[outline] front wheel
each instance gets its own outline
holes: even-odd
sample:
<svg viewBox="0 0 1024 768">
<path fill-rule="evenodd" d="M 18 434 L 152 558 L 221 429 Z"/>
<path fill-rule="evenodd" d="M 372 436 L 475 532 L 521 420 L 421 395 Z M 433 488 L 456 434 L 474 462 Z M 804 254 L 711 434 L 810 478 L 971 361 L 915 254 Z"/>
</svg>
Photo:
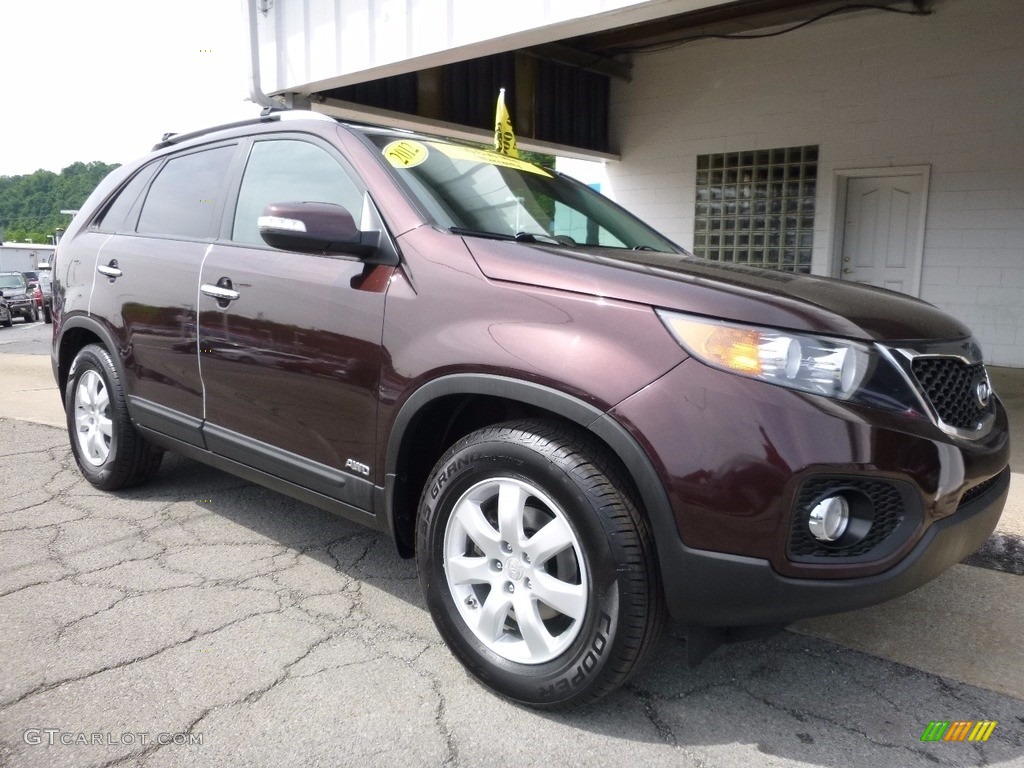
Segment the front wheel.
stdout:
<svg viewBox="0 0 1024 768">
<path fill-rule="evenodd" d="M 417 558 L 421 583 L 433 619 L 447 644 L 469 671 L 492 689 L 515 700 L 540 707 L 560 707 L 592 701 L 616 689 L 638 669 L 659 638 L 665 612 L 648 530 L 629 487 L 601 447 L 574 429 L 533 421 L 499 425 L 474 432 L 456 443 L 435 466 L 423 492 L 417 527 Z"/>
<path fill-rule="evenodd" d="M 136 430 L 130 419 L 123 390 L 118 373 L 108 352 L 100 345 L 87 345 L 77 354 L 70 369 L 65 397 L 66 418 L 72 451 L 81 472 L 92 485 L 105 490 L 113 490 L 143 482 L 155 474 L 161 462 L 163 452 L 149 444 Z"/>
</svg>

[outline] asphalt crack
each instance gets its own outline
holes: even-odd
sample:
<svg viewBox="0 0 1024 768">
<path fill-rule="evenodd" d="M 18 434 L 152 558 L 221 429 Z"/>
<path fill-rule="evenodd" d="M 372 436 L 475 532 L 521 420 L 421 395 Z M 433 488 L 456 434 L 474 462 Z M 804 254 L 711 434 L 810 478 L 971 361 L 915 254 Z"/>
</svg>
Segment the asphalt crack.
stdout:
<svg viewBox="0 0 1024 768">
<path fill-rule="evenodd" d="M 73 676 L 40 685 L 7 702 L 0 702 L 0 712 L 4 711 L 24 702 L 29 699 L 67 685 L 83 681 L 110 672 L 114 672 L 151 659 L 194 641 L 214 634 L 243 622 L 264 615 L 271 615 L 280 612 L 280 608 L 266 611 L 258 611 L 238 618 L 210 630 L 198 631 L 181 640 L 170 643 L 149 653 L 140 655 L 114 664 L 95 669 L 81 675 Z"/>
<path fill-rule="evenodd" d="M 656 706 L 656 696 L 651 692 L 630 683 L 626 688 L 631 692 L 637 701 L 644 716 L 653 727 L 662 741 L 674 747 L 680 747 L 679 741 L 672 729 L 661 717 Z"/>
</svg>

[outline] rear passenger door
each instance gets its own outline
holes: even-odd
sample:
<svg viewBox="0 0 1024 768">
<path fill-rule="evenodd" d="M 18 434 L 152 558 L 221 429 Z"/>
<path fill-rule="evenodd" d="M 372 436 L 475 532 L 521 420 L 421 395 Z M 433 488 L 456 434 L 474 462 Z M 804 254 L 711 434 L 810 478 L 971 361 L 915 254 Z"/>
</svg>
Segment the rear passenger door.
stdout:
<svg viewBox="0 0 1024 768">
<path fill-rule="evenodd" d="M 108 322 L 124 359 L 125 383 L 133 416 L 143 425 L 196 444 L 201 440 L 199 430 L 203 413 L 203 396 L 198 364 L 196 299 L 201 263 L 219 230 L 229 172 L 237 150 L 236 141 L 184 152 L 147 165 L 120 191 L 97 221 L 98 255 L 89 280 L 93 284 L 91 312 Z"/>
<path fill-rule="evenodd" d="M 222 240 L 212 248 L 203 265 L 199 301 L 200 366 L 205 392 L 205 439 L 214 452 L 365 510 L 371 507 L 377 400 L 385 290 L 394 267 L 367 265 L 352 256 L 299 253 L 272 249 L 261 240 L 256 221 L 268 203 L 324 201 L 344 206 L 360 222 L 367 199 L 364 187 L 334 147 L 308 135 L 276 135 L 252 140 L 237 196 L 226 214 Z M 237 293 L 235 300 L 218 299 L 218 287 Z"/>
</svg>

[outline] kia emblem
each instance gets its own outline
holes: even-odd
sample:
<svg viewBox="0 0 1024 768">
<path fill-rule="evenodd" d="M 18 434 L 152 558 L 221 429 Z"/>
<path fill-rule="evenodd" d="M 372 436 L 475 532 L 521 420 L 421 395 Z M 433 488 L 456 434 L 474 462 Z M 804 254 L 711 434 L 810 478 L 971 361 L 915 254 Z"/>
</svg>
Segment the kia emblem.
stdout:
<svg viewBox="0 0 1024 768">
<path fill-rule="evenodd" d="M 987 380 L 983 380 L 977 383 L 975 392 L 976 400 L 980 407 L 985 408 L 989 403 L 992 391 L 989 383 Z"/>
</svg>

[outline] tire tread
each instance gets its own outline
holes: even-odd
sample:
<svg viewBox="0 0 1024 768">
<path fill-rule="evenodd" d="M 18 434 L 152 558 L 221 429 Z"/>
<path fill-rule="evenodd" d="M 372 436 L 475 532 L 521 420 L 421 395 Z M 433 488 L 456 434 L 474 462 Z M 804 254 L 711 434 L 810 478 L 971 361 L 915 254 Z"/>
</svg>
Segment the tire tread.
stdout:
<svg viewBox="0 0 1024 768">
<path fill-rule="evenodd" d="M 97 344 L 90 344 L 80 350 L 71 366 L 65 398 L 69 436 L 74 456 L 86 479 L 95 486 L 104 490 L 113 490 L 135 486 L 146 482 L 157 473 L 163 457 L 163 451 L 151 445 L 136 429 L 131 421 L 121 380 L 110 353 L 103 347 Z M 82 365 L 93 367 L 100 372 L 106 382 L 109 392 L 112 421 L 117 432 L 117 452 L 108 466 L 96 472 L 79 457 L 73 424 L 74 402 L 74 389 L 78 379 L 77 372 Z"/>
<path fill-rule="evenodd" d="M 472 444 L 480 445 L 491 441 L 519 444 L 547 458 L 573 477 L 579 489 L 589 497 L 612 545 L 620 554 L 620 580 L 623 592 L 623 610 L 620 621 L 621 642 L 614 643 L 616 654 L 610 658 L 600 678 L 582 694 L 563 702 L 533 704 L 546 709 L 566 709 L 595 701 L 617 689 L 636 675 L 649 659 L 660 639 L 666 619 L 666 610 L 650 528 L 636 500 L 638 494 L 625 472 L 602 444 L 582 431 L 560 423 L 539 419 L 500 423 L 475 431 L 454 444 L 438 464 L 443 464 L 448 456 Z"/>
</svg>

